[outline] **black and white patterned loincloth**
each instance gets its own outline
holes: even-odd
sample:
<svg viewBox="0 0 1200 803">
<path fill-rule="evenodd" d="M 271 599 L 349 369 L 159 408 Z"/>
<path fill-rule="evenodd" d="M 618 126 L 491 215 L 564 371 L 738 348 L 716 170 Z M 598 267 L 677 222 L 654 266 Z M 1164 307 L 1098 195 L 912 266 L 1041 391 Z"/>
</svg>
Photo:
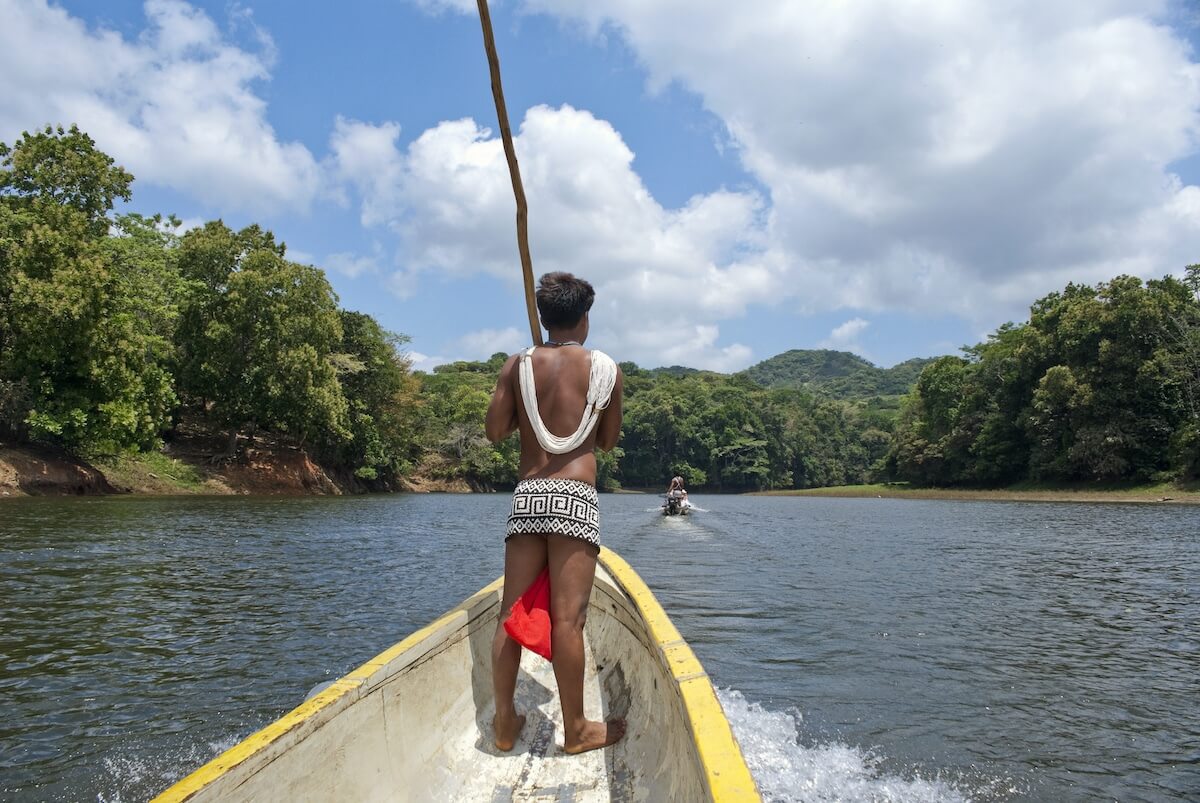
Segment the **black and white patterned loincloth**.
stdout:
<svg viewBox="0 0 1200 803">
<path fill-rule="evenodd" d="M 559 534 L 579 538 L 599 547 L 599 519 L 597 490 L 591 484 L 578 480 L 536 478 L 519 481 L 514 491 L 511 511 L 508 521 L 506 538 L 518 534 Z"/>
</svg>

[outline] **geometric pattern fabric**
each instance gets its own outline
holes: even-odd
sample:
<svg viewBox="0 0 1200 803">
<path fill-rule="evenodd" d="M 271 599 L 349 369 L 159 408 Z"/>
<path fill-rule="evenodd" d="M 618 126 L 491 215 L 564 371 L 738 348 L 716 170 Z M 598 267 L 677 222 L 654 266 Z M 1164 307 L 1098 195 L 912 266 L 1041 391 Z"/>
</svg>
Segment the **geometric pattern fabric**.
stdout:
<svg viewBox="0 0 1200 803">
<path fill-rule="evenodd" d="M 599 524 L 598 495 L 594 486 L 583 481 L 552 478 L 535 478 L 520 481 L 514 491 L 511 510 L 508 520 L 506 538 L 516 534 L 559 534 L 582 539 L 595 546 L 599 546 Z"/>
</svg>

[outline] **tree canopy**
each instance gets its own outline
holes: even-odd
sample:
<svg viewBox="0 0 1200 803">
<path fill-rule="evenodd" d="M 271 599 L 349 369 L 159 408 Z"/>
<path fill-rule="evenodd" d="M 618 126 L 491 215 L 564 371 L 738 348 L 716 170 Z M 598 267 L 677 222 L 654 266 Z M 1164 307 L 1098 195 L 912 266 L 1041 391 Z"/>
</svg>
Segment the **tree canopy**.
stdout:
<svg viewBox="0 0 1200 803">
<path fill-rule="evenodd" d="M 1200 331 L 1200 297 L 1197 267 L 1191 266 L 1184 281 L 1171 277 L 1146 282 L 1124 275 L 1094 287 L 1072 284 L 1033 303 L 1028 323 L 1003 325 L 985 342 L 966 349 L 964 358 L 944 357 L 925 368 L 903 410 L 888 463 L 896 476 L 916 482 L 938 484 L 1009 483 L 1024 480 L 1063 481 L 1144 481 L 1196 477 L 1197 453 L 1197 338 Z"/>
<path fill-rule="evenodd" d="M 847 399 L 906 394 L 921 371 L 932 360 L 925 358 L 913 358 L 885 370 L 852 353 L 825 349 L 815 350 L 795 349 L 776 355 L 745 370 L 745 375 L 758 384 L 767 387 L 787 387 L 804 388 L 838 398 Z"/>
</svg>

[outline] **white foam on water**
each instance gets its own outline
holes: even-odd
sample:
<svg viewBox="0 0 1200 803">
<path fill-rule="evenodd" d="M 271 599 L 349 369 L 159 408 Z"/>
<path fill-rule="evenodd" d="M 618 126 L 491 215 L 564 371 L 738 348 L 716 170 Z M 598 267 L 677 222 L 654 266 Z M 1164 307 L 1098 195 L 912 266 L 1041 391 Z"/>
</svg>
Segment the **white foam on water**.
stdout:
<svg viewBox="0 0 1200 803">
<path fill-rule="evenodd" d="M 905 778 L 880 770 L 881 758 L 868 751 L 836 742 L 807 747 L 800 744 L 801 718 L 800 712 L 779 712 L 766 710 L 760 704 L 750 702 L 736 689 L 717 689 L 718 697 L 764 799 L 773 803 L 843 801 L 869 801 L 873 803 L 964 803 L 970 799 L 964 792 L 943 779 Z"/>
<path fill-rule="evenodd" d="M 231 735 L 217 741 L 209 742 L 205 745 L 193 744 L 184 746 L 170 754 L 148 758 L 120 753 L 104 757 L 102 761 L 106 778 L 113 788 L 96 792 L 96 803 L 122 803 L 129 799 L 145 799 L 164 790 L 175 782 L 240 741 L 239 737 Z"/>
</svg>

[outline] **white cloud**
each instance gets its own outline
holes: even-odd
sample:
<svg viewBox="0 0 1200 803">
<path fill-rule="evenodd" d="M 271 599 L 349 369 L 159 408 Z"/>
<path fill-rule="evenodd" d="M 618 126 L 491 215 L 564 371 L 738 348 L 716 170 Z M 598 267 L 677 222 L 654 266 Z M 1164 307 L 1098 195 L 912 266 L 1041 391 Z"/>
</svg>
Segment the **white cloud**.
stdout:
<svg viewBox="0 0 1200 803">
<path fill-rule="evenodd" d="M 833 329 L 827 339 L 821 343 L 823 347 L 830 347 L 835 344 L 843 344 L 854 341 L 870 325 L 869 321 L 857 317 L 846 321 Z"/>
<path fill-rule="evenodd" d="M 397 142 L 401 130 L 398 123 L 390 122 L 374 125 L 340 117 L 336 119 L 330 142 L 329 168 L 337 180 L 356 188 L 362 200 L 361 221 L 364 226 L 373 226 L 385 222 L 400 211 L 404 164 Z"/>
<path fill-rule="evenodd" d="M 287 259 L 295 263 L 312 266 L 316 264 L 316 258 L 309 252 L 293 248 L 289 246 L 286 252 Z"/>
<path fill-rule="evenodd" d="M 430 372 L 437 366 L 451 363 L 462 360 L 473 361 L 485 361 L 498 351 L 510 354 L 529 345 L 526 341 L 527 336 L 512 326 L 502 329 L 483 329 L 467 333 L 449 345 L 449 352 L 455 356 L 431 355 L 415 351 L 405 352 L 414 370 Z"/>
<path fill-rule="evenodd" d="M 1030 300 L 1069 281 L 1095 282 L 1125 271 L 1146 277 L 1177 269 L 1200 254 L 1200 190 L 1171 175 L 1170 165 L 1200 148 L 1200 70 L 1184 37 L 1167 23 L 1181 8 L 1170 0 L 1096 0 L 1086 3 L 890 0 L 814 5 L 782 0 L 611 0 L 597 5 L 565 0 L 520 0 L 516 8 L 559 18 L 626 41 L 645 67 L 651 90 L 673 83 L 693 92 L 726 127 L 716 146 L 737 154 L 767 195 L 716 188 L 675 209 L 663 208 L 640 180 L 634 154 L 612 125 L 581 108 L 536 106 L 525 113 L 516 142 L 526 186 L 535 271 L 567 269 L 594 280 L 598 293 L 592 344 L 647 365 L 679 363 L 722 369 L 742 367 L 753 357 L 746 346 L 721 341 L 721 323 L 762 305 L 779 304 L 799 313 L 842 309 L 956 313 L 981 332 L 1024 312 Z M 399 124 L 336 118 L 322 165 L 301 143 L 283 141 L 270 125 L 260 84 L 269 80 L 278 53 L 245 6 L 229 4 L 226 29 L 184 0 L 146 0 L 146 27 L 137 37 L 87 24 L 45 0 L 0 0 L 0 75 L 11 76 L 0 95 L 0 140 L 47 122 L 77 122 L 143 182 L 169 186 L 224 209 L 266 213 L 307 209 L 318 195 L 358 204 L 362 225 L 397 238 L 394 268 L 381 254 L 333 253 L 326 264 L 351 276 L 378 271 L 387 290 L 403 299 L 417 293 L 423 271 L 464 278 L 481 272 L 518 282 L 511 190 L 500 143 L 492 132 L 470 119 L 443 122 L 405 143 Z M 475 14 L 472 0 L 413 0 L 425 10 Z M 239 45 L 237 34 L 248 30 L 255 45 Z"/>
<path fill-rule="evenodd" d="M 267 120 L 265 101 L 255 92 L 255 84 L 269 79 L 276 52 L 267 34 L 254 27 L 260 52 L 249 52 L 232 43 L 205 13 L 180 0 L 146 0 L 147 29 L 131 41 L 115 31 L 89 27 L 66 11 L 43 0 L 0 0 L 0 75 L 19 77 L 5 81 L 0 98 L 0 138 L 11 143 L 21 132 L 49 123 L 77 124 L 139 180 L 173 188 L 226 210 L 238 209 L 258 213 L 305 209 L 318 190 L 320 171 L 310 152 L 300 143 L 281 141 Z M 233 19 L 237 26 L 254 25 L 244 8 L 232 7 Z"/>
<path fill-rule="evenodd" d="M 362 255 L 349 252 L 341 252 L 327 255 L 322 266 L 352 278 L 356 278 L 363 275 L 378 274 L 380 270 L 379 262 L 383 255 L 383 249 L 381 243 L 375 243 L 373 253 L 369 255 Z"/>
<path fill-rule="evenodd" d="M 627 41 L 645 67 L 651 91 L 673 82 L 695 93 L 720 120 L 744 165 L 767 189 L 769 197 L 719 190 L 695 198 L 681 210 L 666 210 L 651 197 L 635 171 L 632 153 L 608 123 L 573 107 L 529 109 L 516 141 L 529 201 L 535 270 L 568 269 L 595 280 L 598 292 L 594 339 L 639 362 L 721 366 L 751 360 L 748 348 L 719 343 L 719 323 L 758 305 L 783 303 L 800 313 L 838 309 L 952 313 L 984 332 L 1006 319 L 1023 317 L 1031 300 L 1070 281 L 1095 282 L 1125 272 L 1148 277 L 1178 269 L 1200 253 L 1200 188 L 1184 186 L 1168 166 L 1200 148 L 1200 71 L 1184 38 L 1164 21 L 1178 9 L 1166 0 L 1100 0 L 1084 3 L 894 0 L 816 6 L 781 0 L 613 0 L 599 5 L 565 0 L 522 0 L 520 10 L 551 15 Z M 367 169 L 344 167 L 363 197 L 363 220 L 392 226 L 402 237 L 406 288 L 428 268 L 461 275 L 482 271 L 516 280 L 511 194 L 499 141 L 472 120 L 459 120 L 427 130 L 402 151 L 394 123 L 356 131 L 374 154 Z M 417 0 L 426 9 L 475 13 L 467 0 Z M 851 327 L 826 340 L 860 352 Z"/>
<path fill-rule="evenodd" d="M 730 372 L 746 367 L 752 360 L 752 350 L 741 344 L 718 346 L 719 327 L 714 325 L 671 324 L 635 337 L 631 341 L 639 353 L 652 352 L 656 349 L 659 356 L 658 360 L 645 364 L 678 365 L 721 372 Z M 655 340 L 650 340 L 644 334 L 653 334 Z"/>
<path fill-rule="evenodd" d="M 182 235 L 189 231 L 200 228 L 208 221 L 198 217 L 185 217 L 180 220 L 180 224 L 175 230 L 175 234 Z M 296 257 L 291 255 L 294 253 L 289 250 L 289 257 L 296 260 Z"/>
<path fill-rule="evenodd" d="M 370 274 L 378 272 L 378 265 L 374 257 L 356 255 L 350 252 L 340 252 L 326 256 L 324 263 L 325 267 L 352 278 L 356 278 L 364 274 Z"/>
<path fill-rule="evenodd" d="M 475 0 L 411 0 L 417 7 L 432 13 L 439 13 L 450 11 L 467 14 L 477 14 L 477 4 Z M 500 2 L 491 2 L 488 7 L 500 5 Z"/>
<path fill-rule="evenodd" d="M 399 269 L 389 274 L 385 281 L 385 286 L 389 292 L 400 299 L 405 300 L 414 296 L 418 288 L 417 272 L 411 270 Z"/>
<path fill-rule="evenodd" d="M 529 345 L 527 333 L 523 334 L 513 327 L 508 327 L 501 330 L 485 329 L 471 332 L 458 339 L 455 344 L 456 350 L 465 355 L 460 359 L 475 360 L 485 360 L 497 352 L 509 354 Z"/>
<path fill-rule="evenodd" d="M 658 365 L 677 353 L 691 365 L 742 367 L 750 355 L 744 346 L 717 343 L 715 320 L 742 314 L 749 304 L 768 303 L 780 295 L 780 265 L 767 257 L 762 199 L 753 193 L 720 190 L 693 198 L 682 209 L 666 210 L 651 196 L 632 166 L 634 155 L 609 123 L 568 105 L 557 109 L 540 106 L 528 111 L 515 139 L 524 185 L 531 202 L 529 225 L 535 273 L 565 269 L 589 279 L 598 288 L 593 343 L 623 358 Z M 366 225 L 385 225 L 399 236 L 401 273 L 388 280 L 394 293 L 411 295 L 420 271 L 462 276 L 483 272 L 517 283 L 520 279 L 514 228 L 515 205 L 501 143 L 491 132 L 469 119 L 445 122 L 422 133 L 402 151 L 398 142 L 399 128 L 393 123 L 373 124 L 339 120 L 331 141 L 330 171 L 354 189 Z M 518 337 L 510 351 L 525 342 Z"/>
<path fill-rule="evenodd" d="M 525 0 L 524 9 L 545 12 L 625 37 L 646 67 L 652 88 L 675 82 L 693 91 L 728 127 L 746 167 L 770 190 L 770 250 L 810 306 L 949 311 L 990 323 L 1022 312 L 1031 299 L 1070 280 L 1095 282 L 1126 270 L 1146 277 L 1177 269 L 1200 253 L 1200 214 L 1191 189 L 1169 174 L 1169 164 L 1196 151 L 1200 137 L 1200 71 L 1185 40 L 1164 21 L 1176 7 L 1165 0 L 1112 0 L 1072 3 L 912 0 L 808 5 L 782 0 L 616 0 L 598 5 L 566 0 Z"/>
<path fill-rule="evenodd" d="M 427 355 L 420 352 L 410 351 L 404 353 L 410 361 L 412 370 L 417 371 L 432 372 L 433 368 L 439 365 L 445 364 L 454 361 L 444 357 Z"/>
<path fill-rule="evenodd" d="M 865 352 L 858 340 L 860 335 L 870 326 L 870 322 L 860 317 L 855 317 L 840 324 L 831 331 L 828 337 L 818 343 L 818 347 L 822 348 L 853 352 L 862 356 L 866 356 Z"/>
</svg>

